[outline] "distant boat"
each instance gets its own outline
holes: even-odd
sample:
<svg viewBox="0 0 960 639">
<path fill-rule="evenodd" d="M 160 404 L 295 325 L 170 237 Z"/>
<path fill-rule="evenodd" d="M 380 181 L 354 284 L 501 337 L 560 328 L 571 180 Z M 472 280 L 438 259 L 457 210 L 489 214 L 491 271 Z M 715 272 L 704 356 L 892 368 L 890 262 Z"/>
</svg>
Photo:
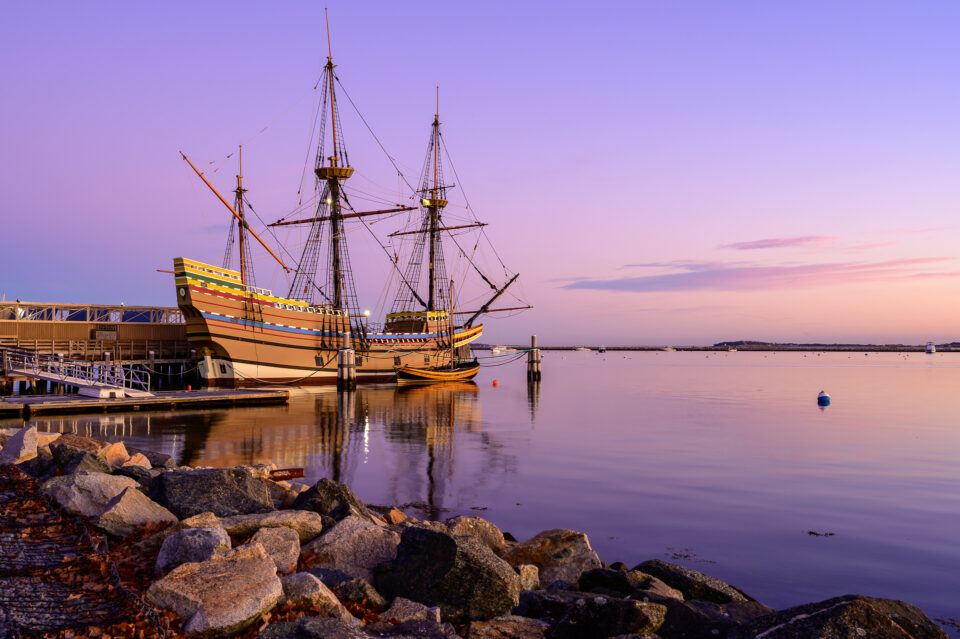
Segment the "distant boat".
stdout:
<svg viewBox="0 0 960 639">
<path fill-rule="evenodd" d="M 727 347 L 727 352 L 737 352 L 738 350 L 737 348 L 730 346 Z"/>
<path fill-rule="evenodd" d="M 820 406 L 826 406 L 830 404 L 831 400 L 830 395 L 824 391 L 820 391 L 817 398 L 817 401 Z"/>
<path fill-rule="evenodd" d="M 573 349 L 575 351 L 583 352 L 587 352 L 591 351 L 591 349 L 587 347 L 578 347 Z"/>
<path fill-rule="evenodd" d="M 409 366 L 402 366 L 397 368 L 397 377 L 399 382 L 425 382 L 464 381 L 471 380 L 477 373 L 480 365 L 474 360 L 473 362 L 457 362 L 453 368 L 447 366 L 424 368 Z"/>
<path fill-rule="evenodd" d="M 605 353 L 606 351 L 606 350 L 605 346 L 601 345 L 598 349 L 598 353 Z"/>
<path fill-rule="evenodd" d="M 494 346 L 491 350 L 492 355 L 497 355 L 503 353 L 509 353 L 516 352 L 516 349 L 511 347 L 505 346 Z"/>
<path fill-rule="evenodd" d="M 932 354 L 936 353 L 936 348 L 933 342 L 928 342 L 926 346 L 925 352 L 928 354 Z"/>
<path fill-rule="evenodd" d="M 662 348 L 662 351 L 667 352 L 674 352 L 677 350 L 674 348 L 669 346 L 667 347 Z"/>
</svg>

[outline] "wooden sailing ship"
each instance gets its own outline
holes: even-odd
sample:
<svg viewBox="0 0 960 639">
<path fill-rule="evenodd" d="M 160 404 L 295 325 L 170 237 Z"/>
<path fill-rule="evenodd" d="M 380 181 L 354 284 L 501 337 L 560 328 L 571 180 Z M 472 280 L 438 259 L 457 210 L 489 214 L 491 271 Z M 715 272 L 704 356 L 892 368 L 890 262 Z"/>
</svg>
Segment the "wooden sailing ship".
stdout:
<svg viewBox="0 0 960 639">
<path fill-rule="evenodd" d="M 309 229 L 298 264 L 292 269 L 249 227 L 244 209 L 249 205 L 242 181 L 242 165 L 238 173 L 233 206 L 227 202 L 184 154 L 184 158 L 232 214 L 231 229 L 223 263 L 219 266 L 184 258 L 173 260 L 178 303 L 184 315 L 188 340 L 198 352 L 200 373 L 210 387 L 231 387 L 267 384 L 336 384 L 338 350 L 347 347 L 356 349 L 357 383 L 388 382 L 409 374 L 466 379 L 476 374 L 477 364 L 471 358 L 469 344 L 481 336 L 484 326 L 474 324 L 483 313 L 524 308 L 491 309 L 491 305 L 518 279 L 505 273 L 505 283 L 497 285 L 470 262 L 493 292 L 478 310 L 458 313 L 467 319 L 455 322 L 453 286 L 448 291 L 442 239 L 444 233 L 485 226 L 482 222 L 445 226 L 443 219 L 448 187 L 443 183 L 439 105 L 432 126 L 428 155 L 416 193 L 419 206 L 360 212 L 352 209 L 344 186 L 355 171 L 349 162 L 342 134 L 335 85 L 339 80 L 335 75 L 328 27 L 328 58 L 321 81 L 319 141 L 313 170 L 319 194 L 315 214 L 310 218 L 278 221 L 267 226 L 303 225 Z M 419 212 L 419 228 L 394 233 L 390 237 L 409 236 L 414 245 L 404 272 L 393 262 L 400 279 L 397 295 L 380 331 L 370 331 L 365 314 L 360 314 L 345 234 L 345 225 L 356 219 L 410 210 Z M 248 236 L 257 240 L 293 279 L 285 296 L 255 285 Z M 234 227 L 239 238 L 240 270 L 230 269 Z M 426 263 L 426 291 L 422 291 L 421 270 Z M 325 133 L 329 122 L 330 148 Z"/>
</svg>

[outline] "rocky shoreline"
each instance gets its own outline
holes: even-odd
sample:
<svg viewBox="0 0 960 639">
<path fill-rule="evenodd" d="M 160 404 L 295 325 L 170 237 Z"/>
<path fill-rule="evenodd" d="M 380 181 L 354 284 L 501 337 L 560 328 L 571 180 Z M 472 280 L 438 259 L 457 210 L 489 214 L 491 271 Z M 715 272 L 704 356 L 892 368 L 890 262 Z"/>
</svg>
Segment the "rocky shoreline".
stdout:
<svg viewBox="0 0 960 639">
<path fill-rule="evenodd" d="M 583 532 L 549 529 L 521 542 L 480 517 L 459 516 L 443 521 L 419 521 L 396 508 L 368 507 L 346 486 L 326 478 L 311 486 L 276 479 L 274 465 L 227 468 L 180 468 L 170 456 L 73 435 L 43 434 L 30 427 L 0 433 L 0 465 L 15 465 L 36 480 L 46 497 L 66 513 L 83 520 L 107 539 L 124 586 L 138 595 L 165 620 L 165 636 L 257 636 L 274 639 L 367 639 L 371 637 L 494 639 L 627 639 L 764 639 L 888 637 L 895 639 L 937 639 L 948 636 L 916 607 L 901 601 L 849 595 L 776 612 L 735 587 L 697 571 L 656 559 L 633 566 L 602 563 Z M 109 638 L 102 628 L 79 626 L 60 633 L 64 636 Z"/>
</svg>

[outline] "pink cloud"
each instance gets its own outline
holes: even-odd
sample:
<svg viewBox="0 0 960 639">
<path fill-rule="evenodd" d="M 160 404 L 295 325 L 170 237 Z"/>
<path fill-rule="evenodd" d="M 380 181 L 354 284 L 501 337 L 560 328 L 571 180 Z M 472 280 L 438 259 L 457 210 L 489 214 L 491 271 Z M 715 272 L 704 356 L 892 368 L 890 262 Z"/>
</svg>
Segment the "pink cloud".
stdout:
<svg viewBox="0 0 960 639">
<path fill-rule="evenodd" d="M 569 283 L 561 288 L 643 292 L 658 292 L 692 290 L 734 290 L 745 291 L 827 286 L 862 282 L 889 281 L 907 278 L 955 276 L 955 273 L 932 273 L 920 271 L 921 267 L 952 260 L 952 258 L 935 257 L 931 258 L 910 258 L 877 262 L 843 262 L 797 265 L 751 266 L 706 264 L 698 265 L 687 262 L 676 262 L 676 267 L 681 272 L 604 280 L 582 280 Z"/>
<path fill-rule="evenodd" d="M 759 240 L 722 245 L 721 248 L 730 248 L 738 250 L 750 250 L 804 246 L 816 246 L 834 242 L 837 238 L 829 236 L 795 236 L 797 237 L 763 239 Z"/>
</svg>

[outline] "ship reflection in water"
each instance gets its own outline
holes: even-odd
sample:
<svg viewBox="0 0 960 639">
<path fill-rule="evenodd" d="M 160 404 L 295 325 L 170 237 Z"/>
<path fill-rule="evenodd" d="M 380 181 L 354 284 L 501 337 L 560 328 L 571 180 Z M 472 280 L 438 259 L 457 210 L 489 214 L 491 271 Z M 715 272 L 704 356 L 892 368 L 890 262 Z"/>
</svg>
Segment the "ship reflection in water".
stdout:
<svg viewBox="0 0 960 639">
<path fill-rule="evenodd" d="M 40 431 L 69 432 L 171 454 L 183 465 L 220 467 L 272 462 L 281 468 L 304 468 L 305 480 L 311 483 L 324 476 L 346 483 L 372 502 L 405 505 L 435 518 L 491 480 L 484 475 L 491 469 L 511 472 L 517 461 L 481 431 L 482 413 L 476 384 L 468 381 L 433 385 L 365 387 L 353 392 L 339 393 L 329 390 L 293 390 L 288 406 L 187 412 L 46 418 L 33 420 Z M 482 451 L 481 459 L 463 460 L 463 468 L 455 468 L 457 446 Z M 446 505 L 452 491 L 461 492 L 454 504 Z M 455 470 L 462 471 L 454 483 Z M 531 413 L 536 408 L 531 398 Z"/>
</svg>

